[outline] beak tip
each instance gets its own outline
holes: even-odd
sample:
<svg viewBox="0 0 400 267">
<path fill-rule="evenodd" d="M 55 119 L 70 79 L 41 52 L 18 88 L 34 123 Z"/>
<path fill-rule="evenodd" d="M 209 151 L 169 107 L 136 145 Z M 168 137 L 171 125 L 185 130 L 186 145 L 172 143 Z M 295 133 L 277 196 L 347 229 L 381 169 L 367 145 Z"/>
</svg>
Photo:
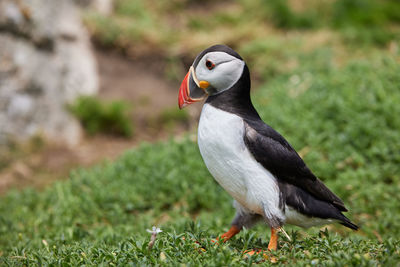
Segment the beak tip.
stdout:
<svg viewBox="0 0 400 267">
<path fill-rule="evenodd" d="M 180 110 L 184 108 L 186 105 L 185 100 L 184 99 L 180 97 L 178 102 L 178 106 Z"/>
</svg>

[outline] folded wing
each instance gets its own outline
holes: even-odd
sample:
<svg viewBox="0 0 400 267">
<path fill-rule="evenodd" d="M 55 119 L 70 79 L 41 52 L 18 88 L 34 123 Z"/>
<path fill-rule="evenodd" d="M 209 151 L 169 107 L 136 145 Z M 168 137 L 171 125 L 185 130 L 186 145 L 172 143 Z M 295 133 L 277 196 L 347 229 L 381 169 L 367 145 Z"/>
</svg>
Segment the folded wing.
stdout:
<svg viewBox="0 0 400 267">
<path fill-rule="evenodd" d="M 328 202 L 341 211 L 347 211 L 342 200 L 326 187 L 311 171 L 306 165 L 302 159 L 286 140 L 277 132 L 269 126 L 260 120 L 245 120 L 245 133 L 244 140 L 246 145 L 256 160 L 268 170 L 281 182 L 290 184 L 300 188 L 314 197 L 322 201 Z"/>
</svg>

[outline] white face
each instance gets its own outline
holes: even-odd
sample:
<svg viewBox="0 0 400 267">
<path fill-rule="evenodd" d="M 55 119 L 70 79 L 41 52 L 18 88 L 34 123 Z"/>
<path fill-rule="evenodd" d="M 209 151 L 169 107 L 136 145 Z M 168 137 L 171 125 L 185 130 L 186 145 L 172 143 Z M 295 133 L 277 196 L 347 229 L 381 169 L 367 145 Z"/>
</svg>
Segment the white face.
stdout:
<svg viewBox="0 0 400 267">
<path fill-rule="evenodd" d="M 242 74 L 245 65 L 244 61 L 239 59 L 224 52 L 209 52 L 202 57 L 197 66 L 195 70 L 195 74 L 198 81 L 207 81 L 214 90 L 209 93 L 217 94 L 222 92 L 232 87 L 240 78 Z"/>
</svg>

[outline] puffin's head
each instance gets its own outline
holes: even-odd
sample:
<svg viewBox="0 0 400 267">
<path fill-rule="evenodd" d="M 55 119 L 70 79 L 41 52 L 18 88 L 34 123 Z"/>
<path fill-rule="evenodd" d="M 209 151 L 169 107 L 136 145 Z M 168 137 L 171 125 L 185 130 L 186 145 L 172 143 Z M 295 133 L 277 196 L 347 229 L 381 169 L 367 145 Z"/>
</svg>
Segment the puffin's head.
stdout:
<svg viewBox="0 0 400 267">
<path fill-rule="evenodd" d="M 201 52 L 196 58 L 185 77 L 180 87 L 179 96 L 179 107 L 180 109 L 188 105 L 201 100 L 210 95 L 215 95 L 227 90 L 237 83 L 242 75 L 245 63 L 241 57 L 232 49 L 224 45 L 214 45 Z"/>
</svg>

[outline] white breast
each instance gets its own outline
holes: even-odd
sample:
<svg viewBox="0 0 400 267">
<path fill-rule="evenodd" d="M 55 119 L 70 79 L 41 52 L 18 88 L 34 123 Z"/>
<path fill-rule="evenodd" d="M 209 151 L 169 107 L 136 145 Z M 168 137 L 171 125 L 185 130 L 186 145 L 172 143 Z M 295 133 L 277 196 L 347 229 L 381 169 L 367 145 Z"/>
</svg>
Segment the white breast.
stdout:
<svg viewBox="0 0 400 267">
<path fill-rule="evenodd" d="M 208 169 L 219 184 L 237 201 L 243 206 L 255 213 L 269 217 L 276 216 L 283 219 L 282 211 L 279 208 L 279 189 L 275 177 L 260 164 L 256 161 L 248 150 L 244 142 L 244 122 L 240 117 L 231 113 L 220 110 L 208 104 L 205 104 L 202 111 L 198 131 L 198 143 L 201 154 Z"/>
</svg>

